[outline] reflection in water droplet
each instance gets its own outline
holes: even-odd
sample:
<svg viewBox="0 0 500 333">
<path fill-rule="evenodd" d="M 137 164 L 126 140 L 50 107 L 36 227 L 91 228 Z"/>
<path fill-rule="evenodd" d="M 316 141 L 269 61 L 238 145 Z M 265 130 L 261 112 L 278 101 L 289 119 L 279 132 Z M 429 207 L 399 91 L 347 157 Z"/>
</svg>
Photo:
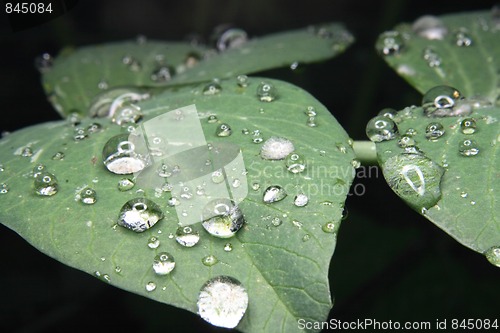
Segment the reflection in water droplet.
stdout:
<svg viewBox="0 0 500 333">
<path fill-rule="evenodd" d="M 203 220 L 202 225 L 208 233 L 216 237 L 223 238 L 229 238 L 235 235 L 238 230 L 242 227 L 245 222 L 244 217 L 239 207 L 232 200 L 221 198 L 209 202 L 205 207 L 203 211 Z"/>
<path fill-rule="evenodd" d="M 303 207 L 307 205 L 309 201 L 309 198 L 304 194 L 299 194 L 295 196 L 294 201 L 294 205 L 298 207 Z"/>
<path fill-rule="evenodd" d="M 158 248 L 160 245 L 160 241 L 157 237 L 153 236 L 151 236 L 148 240 L 148 244 L 147 244 L 149 248 L 154 249 Z"/>
<path fill-rule="evenodd" d="M 420 208 L 429 208 L 435 205 L 441 199 L 441 191 L 440 184 L 444 171 L 440 166 L 428 158 L 420 154 L 400 154 L 390 158 L 384 163 L 383 170 L 384 175 L 389 185 L 397 194 L 411 205 Z"/>
<path fill-rule="evenodd" d="M 463 120 L 460 125 L 461 129 L 461 133 L 469 135 L 472 134 L 476 132 L 476 123 L 475 119 L 471 118 L 467 118 Z"/>
<path fill-rule="evenodd" d="M 260 101 L 266 102 L 270 102 L 274 101 L 277 97 L 277 90 L 273 85 L 269 83 L 261 82 L 257 88 L 257 95 Z"/>
<path fill-rule="evenodd" d="M 466 157 L 474 156 L 478 155 L 479 151 L 479 147 L 476 141 L 474 140 L 469 139 L 465 139 L 459 143 L 459 153 L 463 156 L 468 156 Z"/>
<path fill-rule="evenodd" d="M 264 142 L 261 148 L 260 155 L 263 159 L 272 160 L 279 160 L 283 159 L 289 155 L 295 149 L 293 143 L 289 140 L 285 138 L 280 137 L 272 136 Z"/>
<path fill-rule="evenodd" d="M 264 203 L 272 203 L 280 201 L 284 199 L 287 195 L 285 191 L 281 186 L 277 185 L 274 185 L 270 186 L 264 191 L 263 198 Z"/>
<path fill-rule="evenodd" d="M 192 247 L 196 245 L 199 241 L 200 237 L 198 232 L 193 230 L 191 226 L 187 226 L 183 227 L 178 227 L 176 231 L 175 238 L 177 242 L 181 245 L 185 247 Z"/>
<path fill-rule="evenodd" d="M 445 132 L 444 128 L 442 124 L 437 122 L 432 122 L 427 125 L 425 135 L 427 139 L 433 141 L 438 139 L 443 136 Z"/>
<path fill-rule="evenodd" d="M 398 146 L 402 148 L 405 148 L 415 146 L 415 141 L 411 136 L 403 135 L 398 141 Z"/>
<path fill-rule="evenodd" d="M 374 142 L 380 142 L 395 139 L 398 133 L 397 126 L 393 120 L 384 116 L 376 116 L 369 121 L 366 127 L 366 133 L 369 139 Z"/>
<path fill-rule="evenodd" d="M 215 326 L 228 328 L 232 328 L 236 327 L 245 313 L 248 306 L 248 294 L 239 281 L 231 277 L 225 276 L 217 276 L 207 281 L 200 290 L 197 303 L 199 315 L 206 321 Z"/>
<path fill-rule="evenodd" d="M 134 181 L 128 178 L 121 178 L 118 183 L 118 190 L 124 192 L 132 189 L 135 185 Z"/>
<path fill-rule="evenodd" d="M 494 246 L 490 248 L 484 253 L 484 254 L 486 258 L 489 262 L 497 267 L 500 267 L 500 246 Z"/>
<path fill-rule="evenodd" d="M 386 56 L 394 55 L 398 54 L 404 49 L 405 45 L 404 40 L 400 33 L 396 31 L 388 31 L 381 34 L 377 40 L 376 44 L 376 48 L 379 53 Z"/>
<path fill-rule="evenodd" d="M 53 174 L 44 171 L 38 174 L 34 179 L 34 187 L 35 193 L 41 196 L 51 196 L 55 195 L 58 191 L 58 183 L 56 178 Z"/>
<path fill-rule="evenodd" d="M 463 99 L 462 94 L 456 89 L 452 87 L 442 85 L 429 89 L 424 95 L 422 101 L 422 106 L 426 116 L 435 117 L 442 117 L 455 116 L 463 113 L 467 111 L 463 108 L 458 108 L 458 102 Z M 472 109 L 469 107 L 468 112 Z"/>
<path fill-rule="evenodd" d="M 218 263 L 218 259 L 214 256 L 213 255 L 209 255 L 204 257 L 203 256 L 202 261 L 203 265 L 210 267 Z"/>
<path fill-rule="evenodd" d="M 166 275 L 173 271 L 176 265 L 175 261 L 173 257 L 170 253 L 166 252 L 161 252 L 155 256 L 153 263 L 153 268 L 154 272 L 158 275 Z"/>
<path fill-rule="evenodd" d="M 135 152 L 135 145 L 130 141 L 128 141 L 128 134 L 120 134 L 109 139 L 104 146 L 102 154 L 104 164 L 110 172 L 117 174 L 131 174 L 143 170 L 147 164 L 146 159 Z"/>
<path fill-rule="evenodd" d="M 295 173 L 299 173 L 304 171 L 306 167 L 305 160 L 302 156 L 296 153 L 293 153 L 287 156 L 285 163 L 288 171 L 295 174 Z"/>
<path fill-rule="evenodd" d="M 146 291 L 151 292 L 155 290 L 156 289 L 156 285 L 155 283 L 151 281 L 152 282 L 148 282 L 145 287 Z"/>
<path fill-rule="evenodd" d="M 447 34 L 448 30 L 444 24 L 442 20 L 434 16 L 426 15 L 419 18 L 414 22 L 412 26 L 412 30 L 418 35 L 426 39 L 431 40 L 443 40 Z"/>
<path fill-rule="evenodd" d="M 136 232 L 142 232 L 152 227 L 160 220 L 164 217 L 162 210 L 156 203 L 146 198 L 136 198 L 130 200 L 124 204 L 119 213 L 118 221 L 117 223 L 121 226 Z"/>
<path fill-rule="evenodd" d="M 220 137 L 227 137 L 231 135 L 232 134 L 232 130 L 230 126 L 227 124 L 223 123 L 218 126 L 216 130 L 216 135 Z"/>
</svg>

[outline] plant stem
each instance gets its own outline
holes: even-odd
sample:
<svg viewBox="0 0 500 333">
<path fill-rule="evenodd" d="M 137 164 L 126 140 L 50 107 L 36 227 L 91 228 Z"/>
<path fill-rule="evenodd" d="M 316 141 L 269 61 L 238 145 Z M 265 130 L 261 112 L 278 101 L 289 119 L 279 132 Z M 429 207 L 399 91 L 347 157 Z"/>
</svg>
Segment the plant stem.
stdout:
<svg viewBox="0 0 500 333">
<path fill-rule="evenodd" d="M 371 141 L 354 141 L 352 146 L 357 159 L 364 165 L 374 165 L 378 164 L 377 158 L 376 147 L 375 143 Z"/>
</svg>

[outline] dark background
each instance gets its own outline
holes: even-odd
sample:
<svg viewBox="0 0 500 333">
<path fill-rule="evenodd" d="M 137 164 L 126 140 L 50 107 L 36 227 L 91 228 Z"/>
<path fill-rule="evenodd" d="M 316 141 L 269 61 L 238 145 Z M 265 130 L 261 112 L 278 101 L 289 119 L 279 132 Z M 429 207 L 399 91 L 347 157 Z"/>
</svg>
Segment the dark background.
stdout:
<svg viewBox="0 0 500 333">
<path fill-rule="evenodd" d="M 328 21 L 343 22 L 356 38 L 356 43 L 340 56 L 327 62 L 299 67 L 298 72 L 286 69 L 263 72 L 258 75 L 287 80 L 308 90 L 329 109 L 354 139 L 365 139 L 364 130 L 366 122 L 382 108 L 389 107 L 399 109 L 412 104 L 419 104 L 421 96 L 393 72 L 375 53 L 374 44 L 378 34 L 403 21 L 411 22 L 423 14 L 440 14 L 471 10 L 490 9 L 496 1 L 427 1 L 389 0 L 383 1 L 327 0 L 289 1 L 285 0 L 221 1 L 196 0 L 174 1 L 89 0 L 80 2 L 66 14 L 52 21 L 24 31 L 12 32 L 2 9 L 0 16 L 0 71 L 1 131 L 12 131 L 32 124 L 60 118 L 46 99 L 40 83 L 40 77 L 34 66 L 34 58 L 45 51 L 55 55 L 63 46 L 76 46 L 134 38 L 141 33 L 151 39 L 182 40 L 191 32 L 207 37 L 215 26 L 222 23 L 231 23 L 246 30 L 251 37 Z M 371 178 L 360 178 L 356 181 L 367 190 L 363 196 L 352 196 L 347 201 L 348 217 L 342 225 L 330 270 L 332 292 L 335 296 L 335 305 L 329 317 L 345 321 L 368 318 L 384 321 L 432 321 L 456 318 L 500 319 L 500 270 L 487 262 L 484 257 L 460 245 L 432 224 L 403 204 L 387 186 L 381 174 L 372 170 Z M 120 330 L 141 332 L 200 331 L 216 332 L 221 331 L 206 324 L 196 315 L 119 290 L 79 271 L 69 268 L 42 254 L 9 229 L 0 225 L 0 259 L 2 266 L 0 277 L 0 332 L 116 331 Z"/>
</svg>

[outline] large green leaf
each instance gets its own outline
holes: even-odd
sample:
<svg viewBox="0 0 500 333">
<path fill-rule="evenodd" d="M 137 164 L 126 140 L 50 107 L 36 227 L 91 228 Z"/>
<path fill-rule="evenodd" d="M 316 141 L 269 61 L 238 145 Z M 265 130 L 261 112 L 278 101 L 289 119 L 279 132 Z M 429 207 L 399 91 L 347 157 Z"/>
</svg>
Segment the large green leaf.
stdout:
<svg viewBox="0 0 500 333">
<path fill-rule="evenodd" d="M 424 93 L 431 88 L 438 85 L 447 85 L 455 87 L 466 96 L 471 97 L 478 95 L 487 98 L 491 103 L 499 98 L 500 66 L 500 32 L 498 17 L 493 17 L 493 11 L 482 11 L 456 14 L 422 18 L 413 24 L 401 24 L 392 31 L 383 33 L 377 42 L 377 49 L 382 55 L 387 63 L 420 92 Z"/>
<path fill-rule="evenodd" d="M 206 140 L 214 146 L 230 142 L 240 147 L 247 172 L 240 173 L 247 179 L 248 195 L 239 205 L 247 223 L 233 238 L 222 239 L 211 236 L 197 223 L 191 227 L 200 232 L 200 242 L 192 248 L 181 247 L 172 237 L 178 226 L 176 209 L 168 205 L 169 192 L 157 192 L 153 186 L 145 186 L 122 192 L 116 186 L 123 176 L 110 173 L 103 164 L 102 151 L 107 139 L 128 131 L 106 118 L 96 120 L 103 128 L 82 140 L 73 140 L 75 127 L 64 121 L 43 124 L 21 130 L 4 137 L 0 142 L 1 169 L 0 182 L 6 184 L 0 196 L 0 221 L 44 253 L 66 264 L 98 277 L 113 285 L 196 313 L 199 290 L 208 279 L 221 275 L 227 275 L 240 281 L 249 294 L 249 307 L 237 329 L 248 332 L 299 332 L 297 320 L 316 321 L 325 320 L 332 305 L 329 289 L 328 268 L 335 245 L 345 199 L 353 177 L 353 154 L 347 134 L 324 107 L 309 94 L 287 83 L 265 79 L 276 88 L 277 96 L 272 102 L 261 102 L 256 93 L 262 79 L 251 77 L 246 88 L 237 85 L 235 80 L 222 81 L 220 92 L 210 95 L 203 94 L 204 86 L 188 86 L 167 92 L 140 103 L 144 116 L 142 124 L 169 111 L 191 104 L 196 106 Z M 135 233 L 116 224 L 122 204 L 135 197 L 147 197 L 159 205 L 166 217 L 144 233 Z M 254 139 L 263 138 L 264 142 L 272 136 L 284 137 L 292 142 L 296 152 L 304 157 L 306 166 L 303 172 L 293 173 L 287 171 L 284 160 L 267 160 L 260 157 L 262 143 L 253 143 Z M 40 163 L 58 178 L 59 192 L 49 198 L 35 195 L 31 170 Z M 168 276 L 157 276 L 151 268 L 155 255 L 165 251 L 175 257 L 176 267 Z M 282 186 L 288 194 L 282 201 L 263 203 L 263 192 L 272 185 Z M 78 190 L 88 186 L 97 192 L 97 202 L 87 206 L 74 198 Z M 223 122 L 231 127 L 232 134 L 223 138 L 214 134 Z M 301 207 L 294 205 L 294 196 L 305 193 L 309 199 L 308 205 Z M 211 255 L 219 260 L 216 264 L 207 267 L 201 260 Z M 161 244 L 155 249 L 149 248 L 148 243 L 154 235 Z M 83 120 L 78 128 L 87 128 L 92 120 Z M 155 290 L 147 292 L 146 287 L 152 281 L 156 286 Z M 52 157 L 59 152 L 65 153 L 62 159 Z M 181 206 L 191 210 L 186 202 L 181 200 Z M 312 107 L 317 114 L 312 122 Z M 232 251 L 227 251 L 227 243 L 231 243 Z"/>
<path fill-rule="evenodd" d="M 500 204 L 496 195 L 500 182 L 498 146 L 500 141 L 500 129 L 497 116 L 500 111 L 499 107 L 489 107 L 477 109 L 467 116 L 445 117 L 426 117 L 421 107 L 410 107 L 398 112 L 394 118 L 399 134 L 395 133 L 393 139 L 377 142 L 377 155 L 386 179 L 396 193 L 416 210 L 465 246 L 481 253 L 500 245 L 500 222 L 499 218 Z M 391 122 L 387 117 L 378 117 L 374 121 Z"/>
<path fill-rule="evenodd" d="M 67 115 L 73 112 L 85 114 L 95 96 L 110 88 L 127 86 L 148 87 L 151 92 L 162 91 L 154 88 L 206 81 L 216 78 L 221 79 L 290 65 L 297 62 L 308 63 L 328 59 L 340 53 L 353 42 L 353 38 L 340 24 L 324 24 L 324 25 L 280 33 L 250 40 L 241 46 L 218 52 L 212 51 L 200 46 L 193 46 L 188 43 L 179 43 L 151 41 L 114 43 L 84 47 L 72 52 L 66 52 L 55 59 L 52 67 L 44 70 L 43 83 L 50 100 L 61 115 Z M 162 76 L 154 73 L 161 67 L 164 71 Z"/>
</svg>

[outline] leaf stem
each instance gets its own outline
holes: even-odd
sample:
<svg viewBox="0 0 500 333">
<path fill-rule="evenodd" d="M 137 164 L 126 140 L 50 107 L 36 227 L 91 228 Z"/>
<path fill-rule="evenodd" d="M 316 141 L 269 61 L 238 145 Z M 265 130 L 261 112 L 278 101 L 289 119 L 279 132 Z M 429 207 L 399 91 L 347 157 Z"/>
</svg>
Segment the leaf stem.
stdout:
<svg viewBox="0 0 500 333">
<path fill-rule="evenodd" d="M 378 164 L 377 158 L 376 147 L 375 143 L 371 141 L 354 141 L 352 146 L 357 159 L 364 165 L 374 165 Z"/>
</svg>

